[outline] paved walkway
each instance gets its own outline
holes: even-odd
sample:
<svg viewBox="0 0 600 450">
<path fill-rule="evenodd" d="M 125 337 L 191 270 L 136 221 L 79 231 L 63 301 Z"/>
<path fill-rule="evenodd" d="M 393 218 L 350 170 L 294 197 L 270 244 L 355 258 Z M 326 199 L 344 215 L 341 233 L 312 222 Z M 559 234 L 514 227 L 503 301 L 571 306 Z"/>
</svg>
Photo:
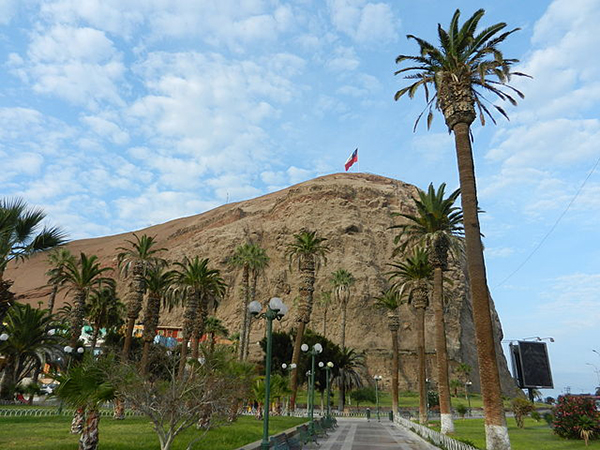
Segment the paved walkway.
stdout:
<svg viewBox="0 0 600 450">
<path fill-rule="evenodd" d="M 440 449 L 425 441 L 415 434 L 387 420 L 379 422 L 376 419 L 369 422 L 365 419 L 356 419 L 338 418 L 338 428 L 329 432 L 329 437 L 320 439 L 318 450 L 436 450 Z"/>
</svg>

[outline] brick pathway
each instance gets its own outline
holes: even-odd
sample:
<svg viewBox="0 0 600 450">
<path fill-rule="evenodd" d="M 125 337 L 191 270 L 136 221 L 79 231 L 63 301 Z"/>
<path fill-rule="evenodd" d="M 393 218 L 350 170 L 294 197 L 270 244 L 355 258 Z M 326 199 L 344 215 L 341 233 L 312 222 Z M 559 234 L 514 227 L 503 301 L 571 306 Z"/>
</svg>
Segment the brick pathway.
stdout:
<svg viewBox="0 0 600 450">
<path fill-rule="evenodd" d="M 365 419 L 352 419 L 338 418 L 338 428 L 329 432 L 329 436 L 325 438 L 319 439 L 319 450 L 433 450 L 439 450 L 438 448 L 425 441 L 415 434 L 398 426 L 387 420 L 379 422 L 372 420 L 369 422 Z"/>
</svg>

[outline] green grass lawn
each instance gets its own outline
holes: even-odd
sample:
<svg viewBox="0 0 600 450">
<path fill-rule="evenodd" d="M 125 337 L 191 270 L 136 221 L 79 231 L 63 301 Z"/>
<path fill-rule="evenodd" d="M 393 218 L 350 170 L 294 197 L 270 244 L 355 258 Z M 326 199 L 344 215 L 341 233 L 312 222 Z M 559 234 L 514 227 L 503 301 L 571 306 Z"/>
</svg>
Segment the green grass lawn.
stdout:
<svg viewBox="0 0 600 450">
<path fill-rule="evenodd" d="M 516 421 L 512 418 L 507 418 L 512 450 L 569 450 L 600 449 L 600 440 L 590 441 L 589 447 L 585 447 L 584 440 L 569 440 L 563 439 L 555 435 L 547 424 L 543 421 L 537 422 L 530 418 L 525 419 L 525 426 L 522 430 L 516 426 Z M 454 437 L 468 439 L 481 449 L 485 448 L 485 439 L 483 419 L 461 419 L 455 421 L 455 433 Z"/>
<path fill-rule="evenodd" d="M 4 450 L 18 449 L 37 450 L 72 450 L 77 448 L 78 436 L 69 433 L 71 416 L 52 417 L 0 417 L 0 448 Z M 156 450 L 159 446 L 158 438 L 154 432 L 148 419 L 144 417 L 127 418 L 123 421 L 116 421 L 105 417 L 100 420 L 100 448 L 104 450 Z M 233 423 L 211 430 L 199 441 L 194 445 L 193 449 L 230 450 L 261 439 L 263 422 L 245 415 Z M 275 434 L 305 422 L 306 418 L 282 417 L 269 417 L 270 433 Z M 202 432 L 192 427 L 176 438 L 172 450 L 183 450 L 191 440 L 199 436 Z"/>
<path fill-rule="evenodd" d="M 399 408 L 419 408 L 419 395 L 415 392 L 405 392 L 399 393 Z M 388 408 L 392 407 L 391 395 L 385 391 L 379 392 L 379 402 L 381 407 Z M 470 394 L 470 404 L 472 408 L 483 408 L 482 400 L 480 394 Z M 455 407 L 461 404 L 468 406 L 468 400 L 463 396 L 451 398 L 452 407 Z M 306 390 L 298 390 L 297 403 L 302 405 L 306 404 Z M 372 410 L 376 403 L 365 402 L 358 405 L 362 408 L 370 407 Z M 315 393 L 315 406 L 320 407 L 321 398 L 319 392 Z M 338 392 L 333 390 L 333 405 L 338 405 Z M 508 411 L 511 407 L 510 400 L 505 400 L 504 405 Z M 356 406 L 354 402 L 346 405 L 350 407 Z M 538 404 L 542 407 L 548 407 L 548 405 Z"/>
</svg>

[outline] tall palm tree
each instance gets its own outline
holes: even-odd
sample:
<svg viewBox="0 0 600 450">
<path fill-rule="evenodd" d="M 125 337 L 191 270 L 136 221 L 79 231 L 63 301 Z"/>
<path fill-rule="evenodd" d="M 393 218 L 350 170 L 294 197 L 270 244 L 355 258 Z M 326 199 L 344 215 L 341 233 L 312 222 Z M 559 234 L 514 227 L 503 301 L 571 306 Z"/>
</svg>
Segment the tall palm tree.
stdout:
<svg viewBox="0 0 600 450">
<path fill-rule="evenodd" d="M 143 299 L 146 289 L 144 276 L 150 263 L 165 262 L 157 255 L 161 252 L 167 250 L 164 248 L 156 248 L 156 238 L 145 234 L 144 233 L 141 237 L 134 233 L 135 240 L 125 240 L 130 245 L 126 247 L 119 247 L 116 249 L 122 251 L 117 255 L 118 265 L 124 278 L 131 276 L 129 288 L 127 307 L 127 325 L 122 354 L 124 360 L 128 359 L 131 346 L 133 332 L 135 324 L 142 309 L 143 303 Z"/>
<path fill-rule="evenodd" d="M 114 270 L 109 267 L 101 267 L 96 255 L 88 256 L 82 252 L 78 260 L 74 259 L 67 261 L 64 267 L 64 272 L 50 279 L 51 284 L 57 282 L 63 286 L 68 292 L 73 294 L 73 301 L 71 321 L 71 328 L 70 347 L 76 347 L 80 336 L 85 316 L 87 300 L 92 292 L 104 286 L 113 287 L 115 283 L 114 279 L 104 276 L 105 273 Z"/>
<path fill-rule="evenodd" d="M 57 247 L 48 254 L 47 262 L 50 266 L 50 269 L 45 274 L 55 281 L 51 283 L 52 289 L 47 308 L 50 314 L 52 314 L 54 309 L 56 296 L 60 287 L 60 282 L 67 262 L 74 259 L 74 257 L 69 250 L 63 247 Z"/>
<path fill-rule="evenodd" d="M 102 328 L 109 329 L 114 329 L 120 327 L 123 323 L 123 318 L 125 310 L 125 306 L 118 297 L 115 289 L 115 285 L 106 285 L 92 292 L 89 297 L 87 308 L 87 317 L 93 329 L 90 344 L 92 351 L 95 347 Z"/>
<path fill-rule="evenodd" d="M 427 423 L 427 406 L 425 340 L 425 311 L 428 305 L 428 298 L 433 271 L 428 259 L 427 251 L 416 247 L 413 257 L 409 257 L 404 261 L 400 261 L 392 264 L 393 270 L 389 272 L 390 280 L 394 283 L 392 287 L 397 289 L 401 296 L 405 295 L 415 309 L 416 315 L 417 350 L 418 365 L 419 403 L 419 420 L 421 424 Z"/>
<path fill-rule="evenodd" d="M 290 262 L 290 268 L 294 261 L 297 262 L 301 277 L 300 294 L 300 301 L 297 318 L 298 327 L 296 331 L 292 361 L 298 367 L 300 355 L 300 349 L 306 326 L 310 321 L 310 317 L 312 312 L 314 287 L 316 274 L 320 266 L 321 262 L 326 263 L 326 256 L 329 251 L 329 247 L 325 244 L 326 238 L 318 236 L 316 231 L 304 230 L 293 235 L 293 241 L 287 245 L 286 254 Z M 298 374 L 297 369 L 293 369 L 291 375 L 291 386 L 292 394 L 290 400 L 290 408 L 294 411 L 298 385 Z"/>
<path fill-rule="evenodd" d="M 167 269 L 162 263 L 159 263 L 150 265 L 145 274 L 145 285 L 147 289 L 148 296 L 144 313 L 144 323 L 143 338 L 144 344 L 141 362 L 141 373 L 147 374 L 150 349 L 156 334 L 160 317 L 161 305 L 172 306 L 171 299 L 168 294 L 174 282 L 175 272 Z"/>
<path fill-rule="evenodd" d="M 334 294 L 338 303 L 342 306 L 341 343 L 342 350 L 345 347 L 345 339 L 346 321 L 347 307 L 350 296 L 350 290 L 355 282 L 354 276 L 348 271 L 344 269 L 338 269 L 331 274 L 330 281 L 332 285 Z"/>
<path fill-rule="evenodd" d="M 512 75 L 525 76 L 511 69 L 518 60 L 505 58 L 498 47 L 504 40 L 519 28 L 505 32 L 506 23 L 498 23 L 477 32 L 477 27 L 485 12 L 481 9 L 459 26 L 460 11 L 456 10 L 447 31 L 438 24 L 439 48 L 413 35 L 407 37 L 416 41 L 419 47 L 419 55 L 398 55 L 396 63 L 410 62 L 409 66 L 398 70 L 395 74 L 410 73 L 404 77 L 415 81 L 395 93 L 396 101 L 407 93 L 411 99 L 419 88 L 423 86 L 428 109 L 427 124 L 431 123 L 434 107 L 442 112 L 447 128 L 454 134 L 461 191 L 461 199 L 464 216 L 467 265 L 473 309 L 485 420 L 487 448 L 491 450 L 510 450 L 510 442 L 503 409 L 485 266 L 478 214 L 476 183 L 471 144 L 471 126 L 478 114 L 483 125 L 486 115 L 495 121 L 484 103 L 483 90 L 515 105 L 514 94 L 522 98 L 524 94 L 508 84 Z M 494 108 L 505 117 L 507 113 L 499 106 L 494 104 Z M 429 97 L 430 90 L 435 94 Z"/>
<path fill-rule="evenodd" d="M 56 247 L 66 242 L 66 233 L 58 227 L 41 226 L 46 216 L 45 212 L 38 208 L 30 208 L 25 201 L 19 198 L 14 199 L 0 199 L 0 282 L 4 281 L 3 276 L 8 263 L 13 260 L 25 259 L 35 253 Z M 0 299 L 0 322 L 1 324 L 6 313 L 11 305 L 9 295 L 3 295 Z M 5 293 L 8 294 L 8 288 Z"/>
<path fill-rule="evenodd" d="M 0 388 L 0 398 L 12 400 L 14 387 L 32 371 L 39 374 L 39 370 L 42 366 L 46 356 L 58 353 L 57 348 L 60 343 L 60 337 L 56 334 L 48 333 L 52 326 L 53 317 L 46 310 L 33 308 L 27 304 L 16 303 L 8 312 L 5 319 L 5 330 L 9 337 L 6 341 L 0 341 L 0 353 L 5 356 L 4 369 L 4 374 Z"/>
<path fill-rule="evenodd" d="M 247 308 L 249 303 L 256 299 L 256 288 L 258 277 L 264 270 L 268 266 L 269 258 L 265 250 L 256 243 L 249 242 L 237 247 L 234 254 L 230 260 L 230 264 L 235 267 L 242 268 L 242 293 L 243 297 L 242 306 L 242 326 L 240 332 L 240 355 L 239 353 L 240 360 L 246 360 L 248 356 L 249 346 L 249 337 L 251 324 L 250 315 Z"/>
<path fill-rule="evenodd" d="M 332 291 L 323 291 L 320 295 L 318 299 L 318 304 L 322 307 L 323 311 L 323 322 L 322 333 L 323 337 L 327 338 L 327 315 L 329 307 L 332 302 Z"/>
<path fill-rule="evenodd" d="M 406 222 L 392 227 L 400 230 L 400 234 L 396 237 L 395 242 L 401 244 L 395 251 L 403 251 L 407 248 L 421 245 L 429 252 L 429 259 L 434 271 L 432 301 L 434 313 L 437 372 L 441 422 L 441 430 L 442 434 L 453 433 L 454 429 L 451 406 L 449 379 L 448 357 L 444 316 L 443 273 L 448 267 L 448 255 L 451 250 L 457 257 L 462 251 L 464 229 L 462 222 L 462 211 L 455 203 L 461 191 L 457 189 L 445 198 L 445 182 L 436 190 L 431 183 L 426 191 L 418 190 L 418 199 L 414 198 L 416 209 L 416 214 L 396 213 L 395 215 L 404 218 Z"/>
<path fill-rule="evenodd" d="M 192 259 L 185 257 L 182 262 L 175 262 L 176 267 L 174 278 L 175 285 L 174 294 L 180 301 L 185 302 L 184 320 L 182 334 L 183 339 L 182 343 L 180 367 L 180 374 L 182 378 L 187 360 L 188 344 L 192 339 L 192 358 L 196 359 L 198 355 L 198 341 L 201 336 L 208 310 L 208 301 L 215 298 L 221 298 L 226 287 L 219 270 L 209 268 L 209 258 L 201 259 L 197 256 Z"/>
<path fill-rule="evenodd" d="M 398 380 L 399 366 L 398 332 L 400 325 L 400 319 L 398 311 L 401 301 L 401 297 L 396 289 L 388 288 L 379 296 L 375 298 L 375 305 L 387 312 L 388 322 L 388 327 L 391 333 L 392 345 L 392 358 L 393 362 L 392 373 L 392 406 L 394 414 L 398 413 L 399 378 Z"/>
<path fill-rule="evenodd" d="M 348 302 L 350 298 L 350 290 L 355 282 L 354 276 L 348 271 L 344 269 L 338 269 L 331 274 L 330 280 L 337 303 L 341 305 L 342 310 L 341 333 L 341 346 L 342 350 L 346 348 L 345 344 L 346 338 L 347 308 Z M 345 384 L 342 379 L 340 384 L 341 388 L 339 400 L 339 409 L 343 411 L 345 404 L 346 397 Z M 343 379 L 344 373 L 343 371 L 339 374 Z"/>
</svg>

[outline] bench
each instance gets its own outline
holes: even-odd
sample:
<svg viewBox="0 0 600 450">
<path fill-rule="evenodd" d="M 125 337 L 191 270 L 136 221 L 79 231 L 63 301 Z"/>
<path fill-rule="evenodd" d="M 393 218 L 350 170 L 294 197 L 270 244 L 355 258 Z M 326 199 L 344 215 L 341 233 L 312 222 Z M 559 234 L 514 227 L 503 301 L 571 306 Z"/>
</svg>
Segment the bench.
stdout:
<svg viewBox="0 0 600 450">
<path fill-rule="evenodd" d="M 279 435 L 274 436 L 270 438 L 270 448 L 274 450 L 303 450 L 304 446 L 300 433 L 296 432 L 293 432 L 289 434 L 283 433 Z"/>
</svg>

